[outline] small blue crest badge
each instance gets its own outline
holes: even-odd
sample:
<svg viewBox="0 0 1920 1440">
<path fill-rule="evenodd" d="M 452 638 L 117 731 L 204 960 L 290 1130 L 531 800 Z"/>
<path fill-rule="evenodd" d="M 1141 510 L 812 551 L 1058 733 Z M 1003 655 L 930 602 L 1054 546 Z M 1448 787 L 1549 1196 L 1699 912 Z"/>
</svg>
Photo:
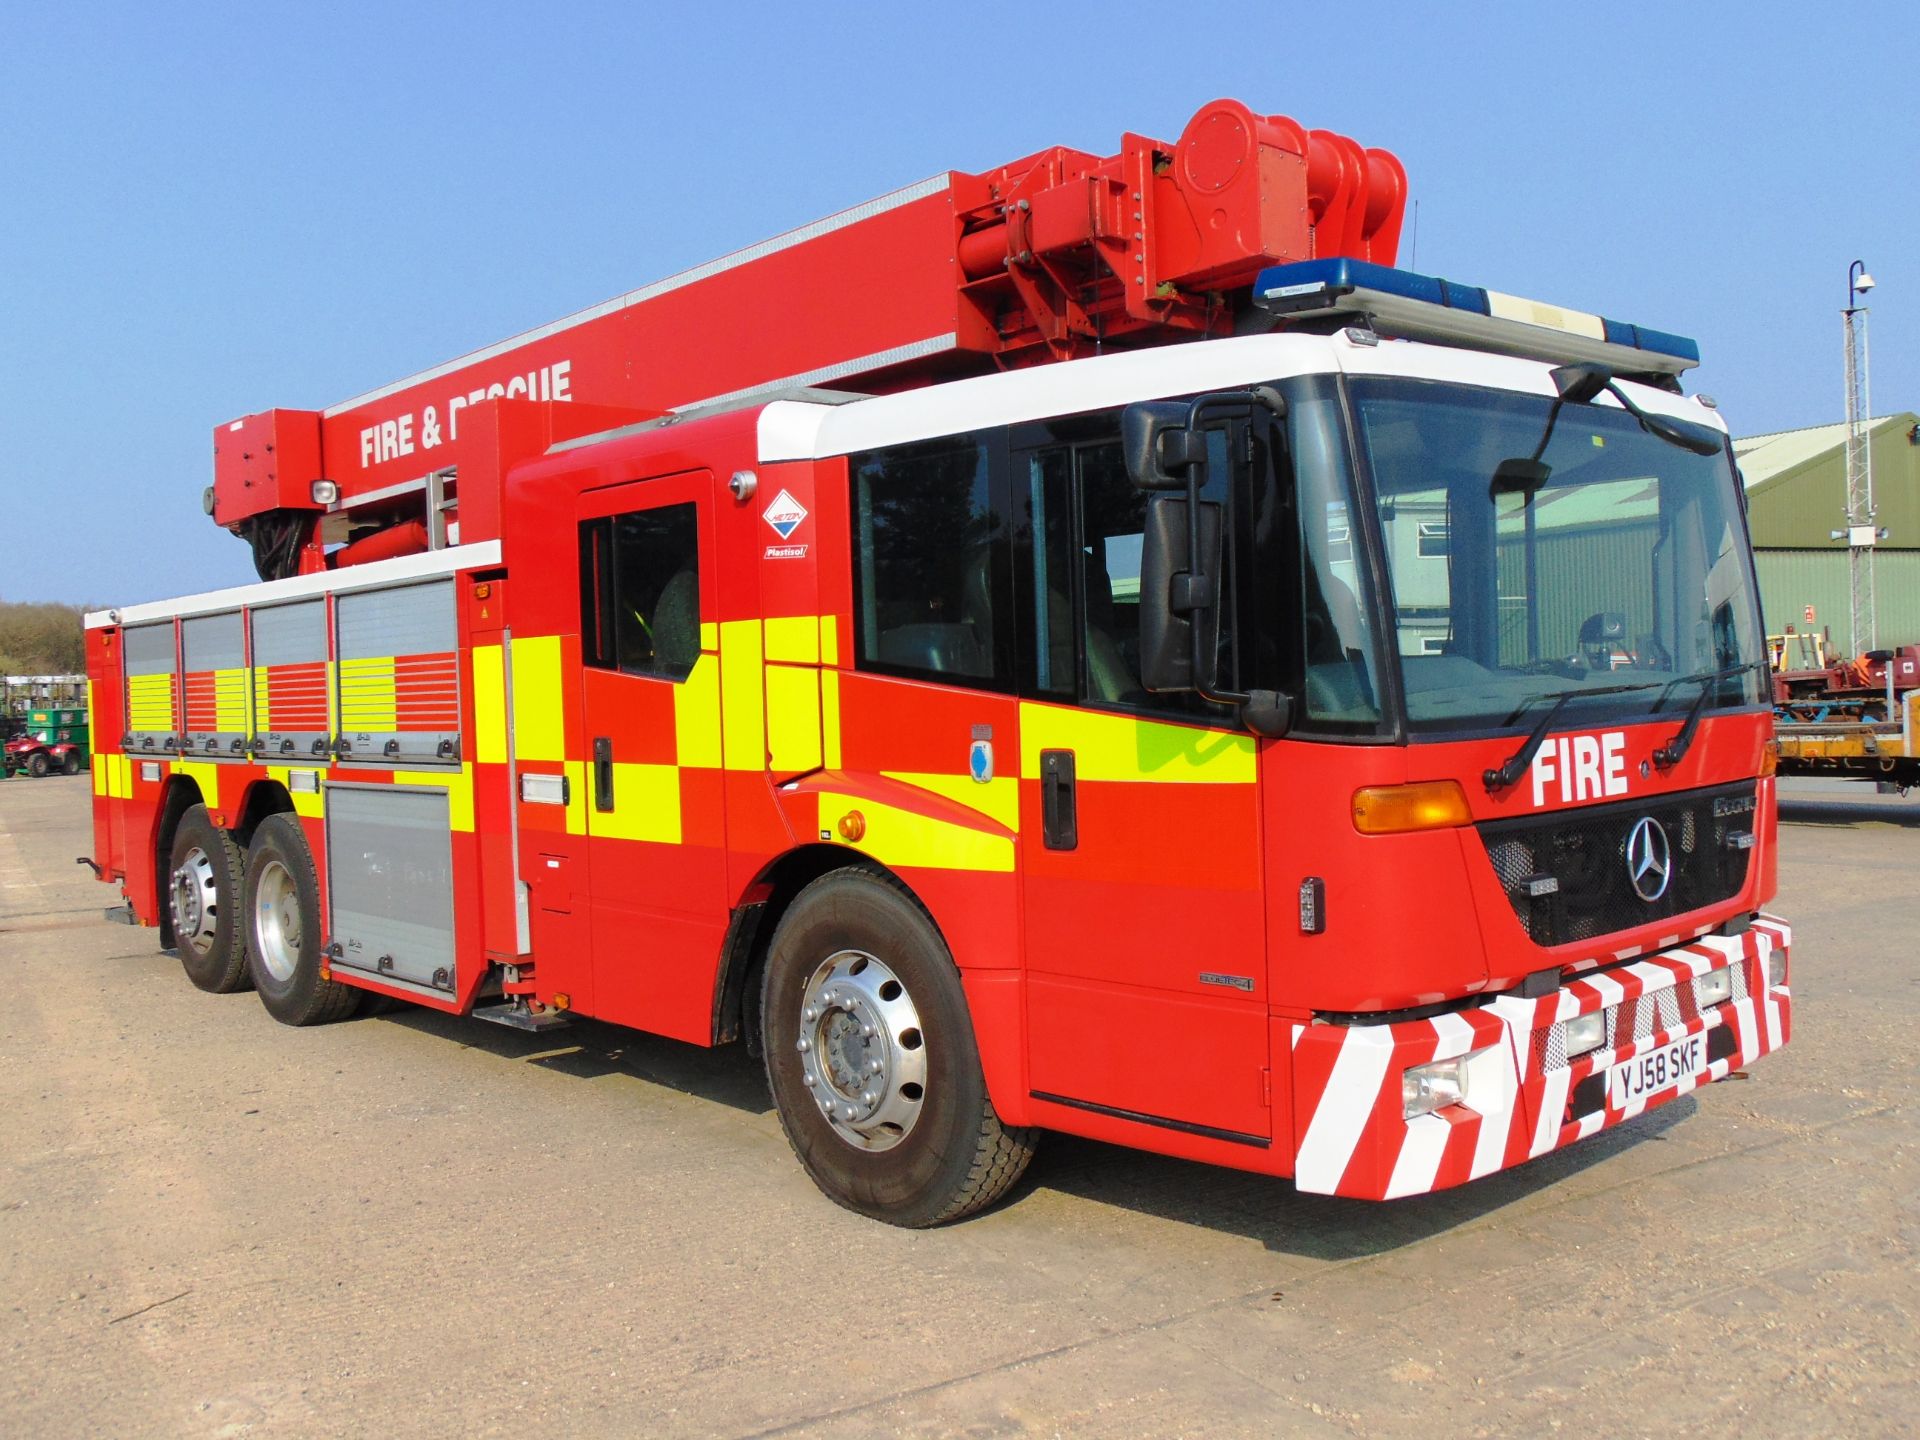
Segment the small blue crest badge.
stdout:
<svg viewBox="0 0 1920 1440">
<path fill-rule="evenodd" d="M 993 746 L 991 740 L 977 739 L 971 743 L 969 758 L 969 773 L 975 782 L 983 784 L 988 783 L 993 778 L 994 768 Z"/>
</svg>

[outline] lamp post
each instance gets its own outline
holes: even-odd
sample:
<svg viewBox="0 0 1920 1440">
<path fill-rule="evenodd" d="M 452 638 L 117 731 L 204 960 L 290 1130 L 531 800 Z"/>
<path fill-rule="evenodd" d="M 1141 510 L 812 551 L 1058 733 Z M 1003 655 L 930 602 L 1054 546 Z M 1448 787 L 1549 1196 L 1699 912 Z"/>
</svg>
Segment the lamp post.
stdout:
<svg viewBox="0 0 1920 1440">
<path fill-rule="evenodd" d="M 1859 302 L 1875 283 L 1858 258 L 1848 268 L 1848 303 L 1842 314 L 1845 349 L 1846 419 L 1845 469 L 1846 475 L 1846 536 L 1849 554 L 1851 651 L 1855 656 L 1876 645 L 1873 548 L 1878 537 L 1871 475 L 1870 420 L 1867 348 L 1867 307 Z"/>
</svg>

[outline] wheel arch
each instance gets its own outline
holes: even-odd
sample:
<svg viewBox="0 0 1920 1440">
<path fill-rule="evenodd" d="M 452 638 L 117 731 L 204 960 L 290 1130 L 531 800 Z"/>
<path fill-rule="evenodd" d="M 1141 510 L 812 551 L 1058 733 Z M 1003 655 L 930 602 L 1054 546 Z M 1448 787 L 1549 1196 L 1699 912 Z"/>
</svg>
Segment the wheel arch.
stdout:
<svg viewBox="0 0 1920 1440">
<path fill-rule="evenodd" d="M 259 824 L 271 815 L 297 813 L 290 793 L 284 784 L 275 779 L 260 778 L 251 781 L 245 791 L 235 824 L 229 828 L 235 840 L 243 849 L 249 845 Z"/>
<path fill-rule="evenodd" d="M 759 1054 L 757 1018 L 758 981 L 774 931 L 787 908 L 808 884 L 833 870 L 859 864 L 897 880 L 887 868 L 841 846 L 812 843 L 786 852 L 767 864 L 744 891 L 733 912 L 723 945 L 714 991 L 712 1042 L 715 1046 L 745 1038 L 750 1053 Z"/>
<path fill-rule="evenodd" d="M 1010 888 L 992 895 L 999 905 L 979 905 L 981 895 L 963 872 L 904 872 L 846 845 L 814 844 L 791 849 L 765 866 L 743 893 L 728 928 L 715 985 L 711 1044 L 718 1045 L 744 1038 L 751 1054 L 760 1053 L 759 984 L 773 934 L 786 910 L 809 883 L 832 871 L 858 867 L 890 881 L 922 912 L 956 963 L 989 1093 L 1002 1118 L 1016 1124 L 1027 1124 L 1023 972 L 1017 964 L 1017 942 L 992 923 L 983 926 L 966 918 L 969 897 L 977 909 L 1008 910 L 1013 898 Z M 991 880 L 1011 882 L 1012 876 L 994 876 Z"/>
<path fill-rule="evenodd" d="M 157 811 L 153 848 L 154 905 L 158 918 L 162 949 L 173 947 L 176 943 L 167 891 L 172 846 L 181 816 L 195 805 L 204 804 L 204 799 L 197 781 L 188 775 L 174 774 L 167 779 Z"/>
</svg>

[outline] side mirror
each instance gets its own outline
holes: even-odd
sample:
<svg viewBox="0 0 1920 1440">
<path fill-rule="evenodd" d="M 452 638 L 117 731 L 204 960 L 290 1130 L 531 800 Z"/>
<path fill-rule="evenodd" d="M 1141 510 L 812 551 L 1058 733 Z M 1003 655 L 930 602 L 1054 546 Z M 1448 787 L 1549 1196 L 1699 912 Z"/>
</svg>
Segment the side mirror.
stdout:
<svg viewBox="0 0 1920 1440">
<path fill-rule="evenodd" d="M 1191 467 L 1206 462 L 1205 438 L 1189 428 L 1190 406 L 1179 401 L 1146 401 L 1126 406 L 1121 415 L 1121 435 L 1125 465 L 1136 487 L 1148 491 L 1184 490 Z"/>
<path fill-rule="evenodd" d="M 1220 621 L 1218 604 L 1222 555 L 1220 506 L 1204 501 L 1199 508 L 1201 573 L 1196 576 L 1189 567 L 1188 500 L 1171 496 L 1156 496 L 1148 503 L 1142 547 L 1140 590 L 1141 680 L 1150 693 L 1213 689 Z M 1194 675 L 1194 655 L 1200 655 L 1208 673 Z"/>
</svg>

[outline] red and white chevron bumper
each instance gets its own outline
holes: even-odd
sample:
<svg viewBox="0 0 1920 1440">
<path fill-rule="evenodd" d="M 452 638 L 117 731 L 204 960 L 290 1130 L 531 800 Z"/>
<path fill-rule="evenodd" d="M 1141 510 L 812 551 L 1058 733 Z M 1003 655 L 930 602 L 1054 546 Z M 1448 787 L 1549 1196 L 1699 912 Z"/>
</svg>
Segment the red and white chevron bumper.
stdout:
<svg viewBox="0 0 1920 1440">
<path fill-rule="evenodd" d="M 1790 1037 L 1791 997 L 1786 962 L 1791 932 L 1783 922 L 1763 915 L 1740 937 L 1703 936 L 1604 972 L 1583 975 L 1542 998 L 1500 997 L 1473 1009 L 1393 1025 L 1294 1025 L 1292 1043 L 1296 1185 L 1301 1191 L 1379 1199 L 1427 1193 L 1507 1168 L 1595 1133 L 1720 1078 L 1783 1045 Z M 1610 1068 L 1703 1034 L 1705 1066 L 1616 1106 L 1607 1081 Z M 1408 1067 L 1471 1054 L 1466 1101 L 1408 1120 L 1403 1113 L 1402 1080 Z M 1567 1059 L 1564 1022 L 1597 1010 L 1607 1011 L 1606 1041 L 1596 1050 Z M 1731 999 L 1702 1005 L 1697 977 L 1721 968 L 1732 969 Z"/>
</svg>

